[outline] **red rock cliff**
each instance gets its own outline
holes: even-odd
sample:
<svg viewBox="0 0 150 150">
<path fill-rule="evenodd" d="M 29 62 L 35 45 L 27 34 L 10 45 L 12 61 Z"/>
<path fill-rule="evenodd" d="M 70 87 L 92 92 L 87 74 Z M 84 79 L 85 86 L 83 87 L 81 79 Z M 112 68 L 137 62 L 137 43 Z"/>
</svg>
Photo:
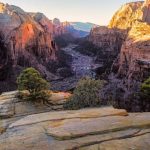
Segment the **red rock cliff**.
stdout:
<svg viewBox="0 0 150 150">
<path fill-rule="evenodd" d="M 12 74 L 16 75 L 16 70 L 17 72 L 22 68 L 31 66 L 34 67 L 40 71 L 43 75 L 45 78 L 50 79 L 54 77 L 49 71 L 46 66 L 48 65 L 49 61 L 57 59 L 55 54 L 57 49 L 54 41 L 53 38 L 55 31 L 55 27 L 45 16 L 40 14 L 36 14 L 32 17 L 31 14 L 27 13 L 20 8 L 18 7 L 6 4 L 0 3 L 0 39 L 1 37 L 0 46 L 0 79 L 2 80 L 6 80 L 11 78 Z"/>
</svg>

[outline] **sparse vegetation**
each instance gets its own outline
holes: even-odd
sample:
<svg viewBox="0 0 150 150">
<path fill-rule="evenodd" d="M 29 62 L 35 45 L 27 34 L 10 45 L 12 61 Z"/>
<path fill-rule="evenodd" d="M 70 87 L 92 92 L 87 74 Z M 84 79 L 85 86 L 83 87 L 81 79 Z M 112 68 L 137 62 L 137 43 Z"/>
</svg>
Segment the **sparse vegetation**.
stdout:
<svg viewBox="0 0 150 150">
<path fill-rule="evenodd" d="M 78 83 L 76 88 L 73 93 L 73 94 L 70 99 L 64 106 L 65 109 L 78 109 L 82 108 L 91 107 L 100 106 L 101 102 L 100 96 L 99 95 L 99 91 L 103 86 L 103 81 L 91 79 L 89 78 L 83 78 L 85 79 L 81 79 Z"/>
<path fill-rule="evenodd" d="M 27 90 L 30 93 L 28 94 L 24 94 L 24 96 L 20 95 L 21 98 L 28 100 L 35 101 L 48 100 L 48 99 L 50 96 L 51 95 L 46 92 L 49 88 L 49 85 L 46 80 L 43 79 L 38 71 L 33 68 L 28 68 L 24 70 L 23 70 L 21 74 L 20 75 L 17 80 L 18 86 L 18 90 L 21 91 Z"/>
<path fill-rule="evenodd" d="M 142 84 L 141 89 L 141 90 L 145 98 L 150 100 L 150 77 Z"/>
</svg>

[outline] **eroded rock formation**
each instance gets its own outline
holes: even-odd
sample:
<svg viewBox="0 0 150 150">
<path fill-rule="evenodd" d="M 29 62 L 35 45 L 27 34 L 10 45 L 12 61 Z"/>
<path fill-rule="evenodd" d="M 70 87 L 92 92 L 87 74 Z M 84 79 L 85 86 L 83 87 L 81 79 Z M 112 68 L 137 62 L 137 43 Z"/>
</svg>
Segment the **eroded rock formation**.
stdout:
<svg viewBox="0 0 150 150">
<path fill-rule="evenodd" d="M 44 77 L 50 80 L 55 77 L 49 71 L 46 67 L 47 64 L 52 60 L 56 60 L 56 53 L 57 47 L 53 38 L 55 31 L 54 25 L 42 14 L 38 13 L 36 14 L 30 13 L 30 14 L 22 10 L 21 8 L 14 6 L 6 4 L 0 3 L 0 55 L 0 70 L 1 88 L 7 88 L 3 90 L 11 90 L 10 85 L 8 88 L 6 82 L 4 82 L 4 80 L 9 82 L 11 79 L 15 84 L 16 77 L 15 77 L 22 68 L 31 66 L 34 67 L 40 71 Z"/>
<path fill-rule="evenodd" d="M 148 23 L 144 23 L 138 22 L 140 23 L 136 23 L 129 32 L 128 36 L 126 40 L 122 46 L 121 51 L 120 59 L 119 64 L 119 73 L 120 75 L 124 75 L 129 79 L 143 80 L 144 79 L 149 77 L 150 73 L 150 25 L 146 24 Z"/>
<path fill-rule="evenodd" d="M 110 22 L 108 26 L 109 26 L 109 28 L 127 29 L 132 27 L 132 26 L 136 21 L 139 16 L 139 13 L 141 13 L 140 11 L 143 4 L 143 2 L 131 2 L 133 3 L 129 3 L 124 5 L 115 13 Z"/>
<path fill-rule="evenodd" d="M 126 32 L 124 32 L 124 30 L 119 29 L 109 28 L 105 26 L 100 26 L 102 27 L 99 27 L 92 29 L 88 38 L 88 40 L 98 47 L 99 49 L 99 50 L 96 55 L 96 61 L 103 65 L 98 69 L 100 74 L 105 72 L 108 68 L 110 71 L 111 66 L 113 62 L 117 57 L 120 52 L 121 47 L 126 37 Z"/>
<path fill-rule="evenodd" d="M 150 1 L 145 1 L 145 3 L 142 3 L 142 6 L 140 2 L 135 3 L 136 7 L 138 5 L 139 8 L 135 10 L 132 14 L 134 15 L 133 20 L 135 20 L 135 22 L 129 27 L 125 27 L 126 29 L 128 28 L 129 30 L 127 37 L 125 41 L 122 45 L 118 63 L 119 67 L 118 74 L 122 76 L 122 75 L 128 79 L 128 83 L 127 84 L 129 87 L 133 85 L 132 81 L 134 80 L 138 82 L 140 82 L 149 77 L 150 73 L 150 64 L 149 66 L 150 60 L 150 34 L 149 29 L 150 31 L 149 16 L 149 9 Z M 116 16 L 116 18 L 122 18 L 122 16 Z M 131 22 L 132 20 L 133 19 L 129 19 Z M 118 27 L 117 25 L 116 23 L 116 27 Z M 128 19 L 127 18 L 127 23 L 128 21 Z"/>
<path fill-rule="evenodd" d="M 140 18 L 141 20 L 150 24 L 150 0 L 145 0 L 145 2 L 143 6 L 142 5 L 142 9 Z"/>
<path fill-rule="evenodd" d="M 109 80 L 112 85 L 106 90 L 109 91 L 116 89 L 116 91 L 111 93 L 116 93 L 115 99 L 119 99 L 119 105 L 131 111 L 138 111 L 142 110 L 142 102 L 133 96 L 135 92 L 139 93 L 139 89 L 141 82 L 150 76 L 150 21 L 149 13 L 150 9 L 150 1 L 146 0 L 145 2 L 137 2 L 129 3 L 121 7 L 116 13 L 113 17 L 108 26 L 109 27 L 100 27 L 92 30 L 89 38 L 91 42 L 95 44 L 100 47 L 102 51 L 108 52 L 105 50 L 105 43 L 112 54 L 112 52 L 115 52 L 108 57 L 113 59 L 115 53 L 116 58 L 114 59 L 113 64 L 111 70 L 113 73 L 109 76 Z M 149 106 L 144 110 L 146 111 L 150 110 L 149 104 L 143 104 Z M 101 56 L 97 56 L 100 58 L 101 60 Z M 107 92 L 107 96 L 109 95 Z"/>
</svg>

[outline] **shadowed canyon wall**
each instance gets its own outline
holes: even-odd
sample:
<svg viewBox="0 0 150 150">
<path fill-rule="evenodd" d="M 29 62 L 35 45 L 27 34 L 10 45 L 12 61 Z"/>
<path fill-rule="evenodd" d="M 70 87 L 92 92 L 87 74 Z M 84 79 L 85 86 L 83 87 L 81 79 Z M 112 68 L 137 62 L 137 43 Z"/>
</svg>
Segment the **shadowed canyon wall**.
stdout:
<svg viewBox="0 0 150 150">
<path fill-rule="evenodd" d="M 113 63 L 111 67 L 111 71 L 108 77 L 109 83 L 106 87 L 105 92 L 105 98 L 110 99 L 115 99 L 120 106 L 127 109 L 131 111 L 139 111 L 143 109 L 142 102 L 135 96 L 139 91 L 141 83 L 150 76 L 150 15 L 149 17 L 150 11 L 150 1 L 148 0 L 144 2 L 135 2 L 124 5 L 116 12 L 109 24 L 108 27 L 100 27 L 92 30 L 89 39 L 90 41 L 99 47 L 101 47 L 101 51 L 105 51 L 112 59 L 113 57 Z M 144 111 L 150 109 L 150 104 L 145 104 Z M 97 56 L 100 60 L 102 56 Z"/>
</svg>

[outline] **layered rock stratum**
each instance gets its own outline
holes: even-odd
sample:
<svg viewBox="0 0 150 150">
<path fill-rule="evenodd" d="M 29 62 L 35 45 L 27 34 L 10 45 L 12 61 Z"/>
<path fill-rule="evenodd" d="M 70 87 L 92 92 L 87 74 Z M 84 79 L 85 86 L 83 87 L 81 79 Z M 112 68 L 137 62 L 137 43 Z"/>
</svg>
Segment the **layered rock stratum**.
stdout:
<svg viewBox="0 0 150 150">
<path fill-rule="evenodd" d="M 124 75 L 129 79 L 132 79 L 141 80 L 141 81 L 150 75 L 149 73 L 150 65 L 150 25 L 144 22 L 137 22 L 131 29 L 126 40 L 123 44 L 121 50 L 121 52 L 119 64 L 119 74 Z"/>
<path fill-rule="evenodd" d="M 100 73 L 104 73 L 108 66 L 110 69 L 113 62 L 116 58 L 118 54 L 120 51 L 122 44 L 124 41 L 126 37 L 126 32 L 122 34 L 121 30 L 119 29 L 111 29 L 105 26 L 100 26 L 102 27 L 97 27 L 92 29 L 88 38 L 88 40 L 98 47 L 99 49 L 98 53 L 96 55 L 96 60 L 103 66 L 99 69 L 100 71 Z"/>
<path fill-rule="evenodd" d="M 2 95 L 0 95 L 0 118 L 8 118 L 22 116 L 32 114 L 45 112 L 57 110 L 63 110 L 63 105 L 68 99 L 71 95 L 70 93 L 59 92 L 57 93 L 51 92 L 51 96 L 50 101 L 49 99 L 46 103 L 40 102 L 42 103 L 33 103 L 29 101 L 24 101 L 18 98 L 19 91 L 13 91 L 11 92 L 2 93 Z M 22 92 L 25 93 L 29 93 L 26 91 Z"/>
<path fill-rule="evenodd" d="M 33 67 L 40 71 L 41 74 L 48 80 L 58 78 L 51 73 L 47 66 L 48 66 L 49 62 L 57 60 L 56 52 L 57 50 L 57 46 L 54 40 L 55 35 L 60 35 L 64 29 L 58 30 L 52 22 L 45 16 L 41 13 L 28 13 L 16 6 L 0 3 L 0 73 L 1 87 L 0 91 L 10 90 L 15 88 L 16 76 L 23 68 L 28 67 Z M 9 87 L 8 83 L 9 81 Z"/>
<path fill-rule="evenodd" d="M 40 107 L 36 107 L 36 112 L 34 105 L 29 105 L 22 104 L 13 99 L 17 92 L 10 92 L 8 93 L 3 93 L 0 97 L 0 106 L 2 111 L 9 107 L 8 106 L 12 107 L 10 102 L 14 103 L 16 101 L 15 106 L 18 106 L 16 110 L 15 109 L 16 114 L 6 116 L 6 112 L 8 113 L 9 111 L 5 111 L 5 119 L 4 118 L 0 120 L 0 149 L 3 150 L 42 150 L 73 150 L 77 149 L 82 150 L 96 150 L 100 149 L 107 150 L 109 149 L 114 150 L 127 150 L 131 149 L 144 150 L 148 150 L 150 145 L 149 141 L 150 137 L 150 113 L 127 113 L 127 111 L 122 109 L 115 109 L 111 107 L 93 108 L 89 109 L 61 111 L 48 110 L 43 107 L 41 112 L 42 104 Z M 62 103 L 62 101 L 68 94 L 62 93 L 56 94 L 52 98 L 54 103 L 56 104 Z M 0 114 L 0 116 L 4 115 L 1 110 Z M 21 107 L 19 110 L 19 105 Z"/>
<path fill-rule="evenodd" d="M 141 83 L 150 76 L 150 31 L 149 33 L 150 27 L 150 16 L 149 18 L 150 10 L 150 1 L 146 0 L 145 2 L 134 2 L 123 5 L 115 14 L 107 27 L 99 27 L 92 30 L 90 35 L 89 40 L 97 46 L 101 48 L 101 53 L 106 53 L 113 61 L 111 69 L 112 74 L 108 77 L 111 84 L 108 91 L 115 89 L 117 89 L 110 94 L 112 95 L 117 92 L 119 96 L 115 99 L 118 99 L 123 104 L 118 104 L 128 109 L 134 111 L 138 111 L 141 109 L 139 105 L 143 105 L 141 103 L 133 100 L 134 99 L 132 94 L 136 92 L 138 93 L 139 88 Z M 150 110 L 149 104 L 146 104 L 146 111 Z M 97 59 L 101 60 L 103 55 L 98 55 Z M 111 50 L 108 53 L 107 50 Z"/>
</svg>

